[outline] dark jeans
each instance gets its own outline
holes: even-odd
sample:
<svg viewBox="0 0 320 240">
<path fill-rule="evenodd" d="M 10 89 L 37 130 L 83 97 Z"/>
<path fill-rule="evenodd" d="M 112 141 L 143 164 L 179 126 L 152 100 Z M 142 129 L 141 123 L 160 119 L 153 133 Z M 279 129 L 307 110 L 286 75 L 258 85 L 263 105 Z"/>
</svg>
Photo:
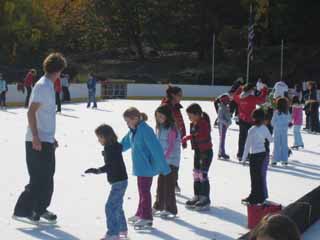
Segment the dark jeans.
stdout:
<svg viewBox="0 0 320 240">
<path fill-rule="evenodd" d="M 87 107 L 90 107 L 91 105 L 91 103 L 93 103 L 93 107 L 97 107 L 96 96 L 96 92 L 94 91 L 90 91 L 89 89 L 88 96 L 88 100 Z"/>
<path fill-rule="evenodd" d="M 196 149 L 195 148 L 194 163 L 194 191 L 194 195 L 197 196 L 205 196 L 209 198 L 210 198 L 210 186 L 208 177 L 208 173 L 212 160 L 213 156 L 213 152 L 212 149 L 208 150 L 204 152 L 200 152 L 200 150 Z"/>
<path fill-rule="evenodd" d="M 60 93 L 56 92 L 56 98 L 57 112 L 61 112 L 61 104 Z"/>
<path fill-rule="evenodd" d="M 153 206 L 154 209 L 161 211 L 165 210 L 175 215 L 177 214 L 177 209 L 175 191 L 175 185 L 177 180 L 177 176 L 178 168 L 174 166 L 170 165 L 171 170 L 170 174 L 165 176 L 160 174 L 158 177 L 158 183 L 157 190 L 156 201 Z"/>
<path fill-rule="evenodd" d="M 310 104 L 310 130 L 313 132 L 319 132 L 319 103 L 315 102 Z"/>
<path fill-rule="evenodd" d="M 29 101 L 32 90 L 32 87 L 26 87 L 27 91 L 27 95 L 25 101 L 25 107 L 27 108 L 29 104 Z"/>
<path fill-rule="evenodd" d="M 266 174 L 264 173 L 265 169 L 266 156 L 266 152 L 261 152 L 263 153 L 250 154 L 249 158 L 250 160 L 250 170 L 251 186 L 250 201 L 251 204 L 260 203 L 264 202 L 266 198 L 265 179 Z"/>
<path fill-rule="evenodd" d="M 6 92 L 2 92 L 0 95 L 0 106 L 1 106 L 5 107 L 6 105 Z"/>
<path fill-rule="evenodd" d="M 246 122 L 242 120 L 240 120 L 239 123 L 239 133 L 238 146 L 238 150 L 237 157 L 241 159 L 244 151 L 244 148 L 246 141 L 248 133 L 248 131 L 251 127 L 252 126 L 251 124 Z"/>
<path fill-rule="evenodd" d="M 71 101 L 69 89 L 68 87 L 62 87 L 63 95 L 63 102 L 67 102 Z"/>
<path fill-rule="evenodd" d="M 13 215 L 23 217 L 31 215 L 33 211 L 40 215 L 44 213 L 48 207 L 50 205 L 54 187 L 54 179 L 53 179 L 55 171 L 55 149 L 54 144 L 50 143 L 42 143 L 42 151 L 37 151 L 32 148 L 32 142 L 26 142 L 26 157 L 28 172 L 30 177 L 29 184 L 25 188 L 25 189 L 20 196 L 16 204 Z"/>
</svg>

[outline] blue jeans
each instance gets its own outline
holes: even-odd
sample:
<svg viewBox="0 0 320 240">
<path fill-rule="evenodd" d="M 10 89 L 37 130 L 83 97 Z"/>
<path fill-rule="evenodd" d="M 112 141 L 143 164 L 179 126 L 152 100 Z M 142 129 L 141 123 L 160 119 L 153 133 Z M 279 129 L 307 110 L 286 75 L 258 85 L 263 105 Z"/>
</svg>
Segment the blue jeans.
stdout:
<svg viewBox="0 0 320 240">
<path fill-rule="evenodd" d="M 294 144 L 292 145 L 297 146 L 304 146 L 304 145 L 301 134 L 301 125 L 295 125 L 293 126 L 294 140 Z"/>
<path fill-rule="evenodd" d="M 105 210 L 107 222 L 107 230 L 108 228 L 107 235 L 110 236 L 119 235 L 120 232 L 123 232 L 128 230 L 125 215 L 123 209 L 123 199 L 128 185 L 128 181 L 126 180 L 124 181 L 114 183 L 111 185 L 111 189 L 107 202 L 105 206 Z"/>
<path fill-rule="evenodd" d="M 89 90 L 88 95 L 88 102 L 87 107 L 91 107 L 90 106 L 93 101 L 93 106 L 96 107 L 97 107 L 96 98 L 96 91 Z"/>
</svg>

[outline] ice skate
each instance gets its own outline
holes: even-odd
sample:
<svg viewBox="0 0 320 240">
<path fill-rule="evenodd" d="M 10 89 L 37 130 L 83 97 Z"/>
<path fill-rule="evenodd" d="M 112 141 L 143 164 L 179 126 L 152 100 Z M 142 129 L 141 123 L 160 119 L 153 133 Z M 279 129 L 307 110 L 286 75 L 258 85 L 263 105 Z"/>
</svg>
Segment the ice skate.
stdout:
<svg viewBox="0 0 320 240">
<path fill-rule="evenodd" d="M 165 210 L 160 213 L 160 217 L 166 219 L 172 219 L 176 218 L 176 214 L 174 214 L 168 211 Z"/>
<path fill-rule="evenodd" d="M 151 220 L 143 219 L 139 219 L 134 225 L 134 229 L 137 230 L 141 230 L 150 229 L 152 226 L 153 225 L 153 221 Z"/>
<path fill-rule="evenodd" d="M 208 211 L 210 208 L 211 203 L 208 197 L 204 196 L 200 196 L 200 200 L 195 204 L 194 210 L 199 211 Z"/>
<path fill-rule="evenodd" d="M 36 225 L 36 226 L 40 224 L 40 216 L 34 212 L 33 212 L 31 216 L 23 216 L 13 215 L 12 218 L 14 220 L 25 223 L 29 224 Z"/>
<path fill-rule="evenodd" d="M 219 154 L 218 157 L 219 160 L 226 160 L 224 161 L 229 160 L 230 160 L 230 156 L 226 154 Z"/>
<path fill-rule="evenodd" d="M 128 218 L 128 223 L 130 224 L 134 224 L 141 219 L 139 217 L 134 215 L 134 216 Z"/>
<path fill-rule="evenodd" d="M 187 201 L 186 204 L 185 203 L 187 209 L 194 209 L 195 205 L 199 200 L 200 199 L 199 196 L 194 196 L 192 199 Z"/>
<path fill-rule="evenodd" d="M 57 215 L 51 212 L 47 211 L 41 215 L 40 218 L 43 220 L 45 220 L 45 223 L 50 224 L 56 224 L 57 222 Z"/>
</svg>

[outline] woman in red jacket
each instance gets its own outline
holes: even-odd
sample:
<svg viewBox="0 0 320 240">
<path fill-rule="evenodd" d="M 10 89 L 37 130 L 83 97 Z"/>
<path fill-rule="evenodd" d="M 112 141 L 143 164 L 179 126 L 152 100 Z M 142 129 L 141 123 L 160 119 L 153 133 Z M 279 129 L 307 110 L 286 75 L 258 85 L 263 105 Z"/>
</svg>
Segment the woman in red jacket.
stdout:
<svg viewBox="0 0 320 240">
<path fill-rule="evenodd" d="M 243 88 L 241 87 L 238 88 L 233 97 L 233 101 L 234 100 L 238 106 L 239 116 L 239 132 L 238 149 L 237 158 L 241 161 L 248 132 L 249 129 L 253 126 L 254 122 L 251 116 L 252 112 L 256 109 L 256 105 L 265 103 L 268 91 L 268 88 L 265 86 L 263 87 L 259 96 L 255 96 L 254 92 L 255 90 L 255 85 L 251 83 L 247 83 Z"/>
<path fill-rule="evenodd" d="M 181 112 L 181 110 L 183 107 L 180 103 L 181 100 L 183 95 L 182 90 L 180 87 L 173 86 L 169 86 L 167 90 L 166 91 L 166 96 L 162 101 L 161 105 L 165 105 L 169 107 L 172 112 L 175 121 L 180 134 L 181 140 L 186 134 L 186 130 L 184 121 Z M 181 191 L 177 180 L 176 184 L 176 188 L 175 189 L 176 193 L 180 193 Z M 186 143 L 182 144 L 183 149 L 184 148 L 188 147 L 187 146 Z"/>
<path fill-rule="evenodd" d="M 60 78 L 57 78 L 57 79 L 54 84 L 54 87 L 56 95 L 56 101 L 57 109 L 57 113 L 61 113 L 61 102 L 60 95 L 62 91 L 61 81 Z"/>
</svg>

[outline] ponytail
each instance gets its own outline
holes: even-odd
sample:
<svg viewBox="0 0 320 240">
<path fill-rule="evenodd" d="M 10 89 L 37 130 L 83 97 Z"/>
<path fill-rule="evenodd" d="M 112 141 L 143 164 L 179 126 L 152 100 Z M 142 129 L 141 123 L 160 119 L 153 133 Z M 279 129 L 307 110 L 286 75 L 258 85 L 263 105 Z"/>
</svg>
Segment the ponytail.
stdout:
<svg viewBox="0 0 320 240">
<path fill-rule="evenodd" d="M 138 118 L 142 121 L 147 121 L 148 119 L 148 118 L 147 114 L 144 113 L 139 111 L 137 108 L 133 107 L 132 107 L 130 108 L 129 108 L 123 113 L 123 117 L 126 118 Z"/>
</svg>

